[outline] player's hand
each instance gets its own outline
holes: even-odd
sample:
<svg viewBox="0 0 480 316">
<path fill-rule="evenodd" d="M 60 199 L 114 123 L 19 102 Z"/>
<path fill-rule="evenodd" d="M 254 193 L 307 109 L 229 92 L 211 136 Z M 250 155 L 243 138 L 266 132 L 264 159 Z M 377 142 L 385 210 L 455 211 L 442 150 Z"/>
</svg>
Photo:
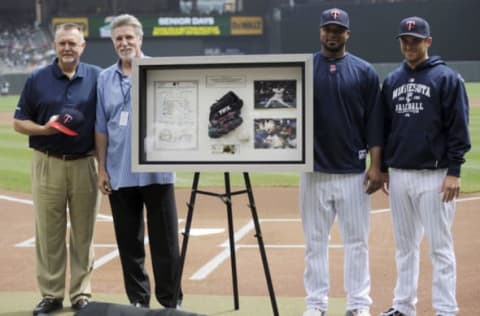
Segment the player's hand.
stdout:
<svg viewBox="0 0 480 316">
<path fill-rule="evenodd" d="M 43 131 L 42 134 L 43 135 L 49 136 L 50 135 L 54 135 L 59 133 L 59 131 L 53 127 L 49 125 L 49 123 L 57 120 L 59 116 L 60 115 L 52 115 L 46 124 L 42 126 Z"/>
<path fill-rule="evenodd" d="M 371 166 L 368 170 L 365 176 L 364 185 L 365 191 L 367 194 L 371 194 L 375 192 L 379 189 L 380 189 L 383 183 L 382 173 L 381 172 L 379 168 L 375 168 Z"/>
<path fill-rule="evenodd" d="M 106 195 L 110 194 L 112 190 L 111 187 L 109 177 L 106 171 L 99 170 L 98 174 L 97 185 L 102 194 Z"/>
<path fill-rule="evenodd" d="M 389 176 L 388 172 L 384 172 L 386 173 L 382 173 L 383 183 L 382 187 L 382 191 L 387 195 L 389 195 Z"/>
<path fill-rule="evenodd" d="M 47 124 L 51 122 L 56 121 L 58 119 L 59 115 L 58 114 L 56 115 L 51 116 Z"/>
<path fill-rule="evenodd" d="M 448 202 L 454 199 L 459 197 L 460 191 L 460 184 L 461 182 L 459 177 L 447 175 L 444 180 L 442 186 L 441 191 L 443 194 L 443 199 L 442 197 L 443 202 Z"/>
</svg>

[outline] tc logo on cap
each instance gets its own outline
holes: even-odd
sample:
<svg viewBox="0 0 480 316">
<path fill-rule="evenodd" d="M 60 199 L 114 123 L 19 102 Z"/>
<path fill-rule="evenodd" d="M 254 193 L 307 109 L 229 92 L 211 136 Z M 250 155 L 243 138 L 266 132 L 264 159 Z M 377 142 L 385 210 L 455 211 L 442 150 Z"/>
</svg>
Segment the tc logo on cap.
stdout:
<svg viewBox="0 0 480 316">
<path fill-rule="evenodd" d="M 411 31 L 415 29 L 415 23 L 416 25 L 415 21 L 411 20 L 407 21 L 406 22 L 407 30 Z"/>
<path fill-rule="evenodd" d="M 63 117 L 63 123 L 66 125 L 73 120 L 73 118 L 70 114 L 66 113 Z"/>
<path fill-rule="evenodd" d="M 53 127 L 63 133 L 69 136 L 77 136 L 79 128 L 81 127 L 84 121 L 84 117 L 83 113 L 73 108 L 64 108 L 60 113 L 55 121 L 49 122 L 48 125 Z"/>
<path fill-rule="evenodd" d="M 427 21 L 423 18 L 414 16 L 415 17 L 409 17 L 402 20 L 400 24 L 400 28 L 399 33 L 396 38 L 403 36 L 412 36 L 424 39 L 430 37 L 430 27 Z"/>
<path fill-rule="evenodd" d="M 330 13 L 333 18 L 334 20 L 335 18 L 335 20 L 339 18 L 340 14 L 340 12 L 336 9 L 331 10 L 331 13 Z"/>
<path fill-rule="evenodd" d="M 334 8 L 323 11 L 322 13 L 320 21 L 320 27 L 326 26 L 326 25 L 330 24 L 334 24 L 339 25 L 347 29 L 348 29 L 350 28 L 349 23 L 349 17 L 346 11 L 337 8 Z"/>
</svg>

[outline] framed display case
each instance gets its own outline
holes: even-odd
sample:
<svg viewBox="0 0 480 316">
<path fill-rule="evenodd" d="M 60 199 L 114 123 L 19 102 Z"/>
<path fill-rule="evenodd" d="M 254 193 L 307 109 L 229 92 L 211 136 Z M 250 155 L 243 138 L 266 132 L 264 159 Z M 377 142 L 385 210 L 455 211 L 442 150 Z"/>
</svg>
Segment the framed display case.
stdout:
<svg viewBox="0 0 480 316">
<path fill-rule="evenodd" d="M 132 170 L 145 172 L 160 171 L 309 171 L 313 171 L 313 58 L 308 54 L 284 55 L 205 56 L 191 57 L 164 57 L 135 59 L 133 64 L 132 89 Z"/>
</svg>

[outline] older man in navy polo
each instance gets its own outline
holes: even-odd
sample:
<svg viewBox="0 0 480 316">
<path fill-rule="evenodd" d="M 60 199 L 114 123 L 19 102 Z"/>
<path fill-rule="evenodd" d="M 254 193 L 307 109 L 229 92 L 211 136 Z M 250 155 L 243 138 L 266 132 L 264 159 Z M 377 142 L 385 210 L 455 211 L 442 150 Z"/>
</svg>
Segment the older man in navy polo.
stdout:
<svg viewBox="0 0 480 316">
<path fill-rule="evenodd" d="M 90 281 L 93 268 L 93 233 L 96 214 L 98 207 L 97 172 L 94 154 L 94 129 L 96 106 L 96 81 L 101 68 L 80 62 L 80 57 L 85 47 L 85 42 L 81 28 L 74 24 L 63 24 L 56 30 L 55 37 L 56 58 L 53 63 L 33 72 L 27 79 L 14 115 L 14 127 L 16 131 L 29 136 L 29 145 L 33 149 L 32 168 L 32 189 L 35 212 L 35 229 L 37 283 L 42 297 L 41 302 L 34 308 L 33 315 L 46 314 L 62 308 L 65 289 L 65 280 L 67 257 L 66 233 L 67 229 L 67 205 L 70 221 L 69 248 L 70 258 L 70 283 L 69 296 L 73 309 L 79 310 L 87 306 L 91 293 Z M 67 113 L 71 119 L 58 121 L 59 115 Z M 81 116 L 81 124 L 73 124 Z"/>
</svg>

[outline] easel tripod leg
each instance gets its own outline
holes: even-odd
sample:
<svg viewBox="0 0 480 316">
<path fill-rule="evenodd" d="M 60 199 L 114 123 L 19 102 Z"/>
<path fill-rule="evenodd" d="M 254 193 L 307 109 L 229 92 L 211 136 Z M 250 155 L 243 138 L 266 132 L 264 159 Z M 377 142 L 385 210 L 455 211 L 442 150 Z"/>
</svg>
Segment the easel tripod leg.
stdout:
<svg viewBox="0 0 480 316">
<path fill-rule="evenodd" d="M 194 172 L 194 178 L 192 184 L 192 188 L 191 193 L 190 200 L 188 204 L 188 209 L 185 227 L 183 234 L 183 238 L 180 258 L 179 261 L 177 275 L 174 299 L 172 306 L 176 306 L 180 295 L 181 282 L 187 249 L 190 231 L 193 217 L 193 213 L 194 207 L 198 186 L 200 174 L 199 172 Z"/>
<path fill-rule="evenodd" d="M 225 185 L 225 190 L 224 203 L 226 204 L 227 212 L 228 225 L 229 237 L 229 242 L 231 263 L 232 279 L 234 299 L 234 306 L 235 310 L 239 310 L 239 301 L 238 280 L 237 275 L 236 254 L 234 234 L 233 214 L 232 209 L 232 200 L 230 180 L 230 176 L 228 172 L 224 173 Z"/>
<path fill-rule="evenodd" d="M 271 277 L 267 258 L 260 226 L 256 206 L 254 200 L 253 193 L 250 181 L 249 174 L 246 172 L 243 173 L 249 201 L 249 206 L 251 210 L 252 218 L 254 222 L 255 230 L 260 252 L 265 274 L 273 312 L 275 316 L 279 316 L 278 309 L 276 300 L 272 281 Z"/>
</svg>

